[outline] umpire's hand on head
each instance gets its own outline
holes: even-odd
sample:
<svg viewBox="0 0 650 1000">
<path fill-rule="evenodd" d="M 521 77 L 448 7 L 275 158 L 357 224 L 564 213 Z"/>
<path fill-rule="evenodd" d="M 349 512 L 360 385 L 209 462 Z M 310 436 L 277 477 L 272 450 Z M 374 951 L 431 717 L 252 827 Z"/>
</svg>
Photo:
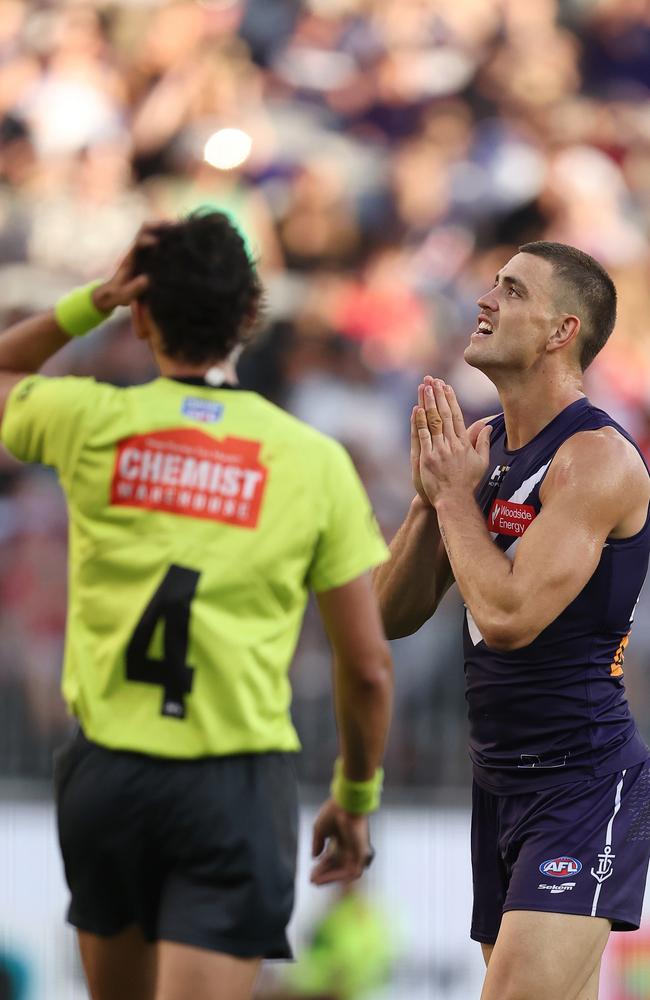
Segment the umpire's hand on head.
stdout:
<svg viewBox="0 0 650 1000">
<path fill-rule="evenodd" d="M 135 274 L 135 260 L 137 251 L 143 247 L 151 246 L 156 243 L 156 232 L 160 225 L 153 223 L 142 225 L 133 242 L 124 256 L 118 264 L 112 276 L 93 290 L 93 301 L 97 309 L 102 312 L 109 313 L 119 306 L 128 306 L 146 290 L 148 285 L 148 277 L 143 274 Z"/>
</svg>

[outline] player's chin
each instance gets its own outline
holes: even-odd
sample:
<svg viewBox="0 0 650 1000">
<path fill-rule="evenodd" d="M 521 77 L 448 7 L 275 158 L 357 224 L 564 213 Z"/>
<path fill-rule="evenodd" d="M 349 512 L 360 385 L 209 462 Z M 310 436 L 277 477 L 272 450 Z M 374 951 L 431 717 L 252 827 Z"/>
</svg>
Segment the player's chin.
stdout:
<svg viewBox="0 0 650 1000">
<path fill-rule="evenodd" d="M 473 367 L 480 369 L 487 360 L 487 351 L 482 343 L 472 340 L 464 350 L 464 359 L 466 363 Z"/>
</svg>

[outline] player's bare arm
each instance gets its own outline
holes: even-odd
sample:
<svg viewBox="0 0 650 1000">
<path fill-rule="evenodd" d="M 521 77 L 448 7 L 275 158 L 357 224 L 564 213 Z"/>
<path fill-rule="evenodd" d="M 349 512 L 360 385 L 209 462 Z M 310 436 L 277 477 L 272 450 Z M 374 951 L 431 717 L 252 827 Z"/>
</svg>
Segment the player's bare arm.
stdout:
<svg viewBox="0 0 650 1000">
<path fill-rule="evenodd" d="M 37 373 L 45 362 L 69 342 L 71 337 L 59 326 L 53 308 L 11 326 L 0 335 L 0 420 L 3 414 L 7 399 L 13 387 L 27 375 Z M 113 275 L 93 290 L 92 299 L 96 309 L 108 317 L 117 306 L 128 305 L 144 291 L 147 285 L 147 277 L 133 275 L 133 261 L 136 248 L 144 243 L 149 243 L 155 238 L 150 228 L 142 227 L 134 243 L 117 267 Z"/>
<path fill-rule="evenodd" d="M 446 548 L 460 591 L 487 645 L 500 649 L 516 649 L 527 645 L 573 601 L 594 573 L 607 537 L 628 537 L 639 531 L 645 522 L 650 496 L 648 474 L 636 450 L 613 429 L 580 433 L 567 440 L 559 450 L 541 490 L 542 510 L 520 539 L 513 562 L 493 544 L 473 493 L 488 465 L 489 447 L 487 432 L 480 433 L 476 451 L 469 444 L 460 409 L 452 389 L 438 381 L 425 395 L 425 407 L 416 413 L 422 452 L 422 478 L 437 513 Z"/>
<path fill-rule="evenodd" d="M 392 664 L 371 584 L 370 575 L 366 573 L 345 585 L 318 594 L 319 609 L 334 651 L 334 679 L 335 705 L 344 775 L 352 781 L 365 781 L 371 778 L 381 763 L 390 720 L 392 700 Z M 313 856 L 318 858 L 311 877 L 312 882 L 319 884 L 359 878 L 370 856 L 368 817 L 344 811 L 333 799 L 329 799 L 320 811 L 314 826 Z"/>
<path fill-rule="evenodd" d="M 413 634 L 433 615 L 443 597 L 455 580 L 439 530 L 437 514 L 422 483 L 420 468 L 421 458 L 420 441 L 416 424 L 416 411 L 424 408 L 425 387 L 433 385 L 433 378 L 427 375 L 418 389 L 418 405 L 413 407 L 410 420 L 410 453 L 412 480 L 416 493 L 405 519 L 390 545 L 391 560 L 377 567 L 372 576 L 380 605 L 385 631 L 390 640 Z M 474 422 L 466 432 L 473 447 L 481 430 L 490 418 L 486 417 Z"/>
</svg>

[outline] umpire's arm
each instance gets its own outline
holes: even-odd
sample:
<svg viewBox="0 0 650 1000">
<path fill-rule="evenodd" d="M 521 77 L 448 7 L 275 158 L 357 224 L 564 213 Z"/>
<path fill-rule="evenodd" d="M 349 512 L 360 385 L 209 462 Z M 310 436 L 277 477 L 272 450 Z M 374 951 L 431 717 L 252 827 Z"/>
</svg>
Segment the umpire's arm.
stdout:
<svg viewBox="0 0 650 1000">
<path fill-rule="evenodd" d="M 392 701 L 392 664 L 369 574 L 365 573 L 345 585 L 317 594 L 319 608 L 334 654 L 334 684 L 335 708 L 345 774 L 351 781 L 364 781 L 370 778 L 381 763 L 390 721 Z"/>
<path fill-rule="evenodd" d="M 71 334 L 63 328 L 55 308 L 28 318 L 13 325 L 0 334 L 0 420 L 3 415 L 8 398 L 15 385 L 27 376 L 38 372 L 48 359 L 70 342 Z M 134 243 L 120 262 L 111 278 L 94 286 L 90 296 L 96 315 L 96 325 L 109 316 L 118 305 L 128 305 L 146 289 L 147 277 L 133 274 L 135 248 L 144 245 L 149 245 L 154 238 L 147 227 L 143 227 L 139 232 Z"/>
<path fill-rule="evenodd" d="M 29 318 L 12 326 L 0 335 L 0 419 L 2 418 L 8 398 L 15 385 L 28 375 L 38 372 L 44 363 L 70 340 L 69 336 L 59 327 L 53 310 Z"/>
<path fill-rule="evenodd" d="M 370 782 L 380 767 L 390 721 L 392 704 L 392 664 L 369 574 L 365 573 L 342 586 L 317 593 L 319 607 L 334 653 L 334 674 L 335 706 L 344 776 L 351 782 Z M 312 882 L 319 885 L 358 878 L 372 858 L 367 814 L 348 812 L 331 797 L 321 808 L 314 825 L 312 855 L 317 859 L 311 875 Z"/>
</svg>

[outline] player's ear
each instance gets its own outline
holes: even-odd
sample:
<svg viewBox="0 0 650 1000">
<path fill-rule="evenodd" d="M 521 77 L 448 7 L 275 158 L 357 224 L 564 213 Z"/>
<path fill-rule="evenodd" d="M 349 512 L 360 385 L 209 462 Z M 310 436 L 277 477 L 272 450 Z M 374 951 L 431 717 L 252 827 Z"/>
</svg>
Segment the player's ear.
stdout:
<svg viewBox="0 0 650 1000">
<path fill-rule="evenodd" d="M 550 336 L 547 342 L 547 351 L 553 351 L 564 348 L 575 340 L 580 332 L 581 324 L 579 317 L 572 315 L 562 315 L 557 326 Z"/>
</svg>

